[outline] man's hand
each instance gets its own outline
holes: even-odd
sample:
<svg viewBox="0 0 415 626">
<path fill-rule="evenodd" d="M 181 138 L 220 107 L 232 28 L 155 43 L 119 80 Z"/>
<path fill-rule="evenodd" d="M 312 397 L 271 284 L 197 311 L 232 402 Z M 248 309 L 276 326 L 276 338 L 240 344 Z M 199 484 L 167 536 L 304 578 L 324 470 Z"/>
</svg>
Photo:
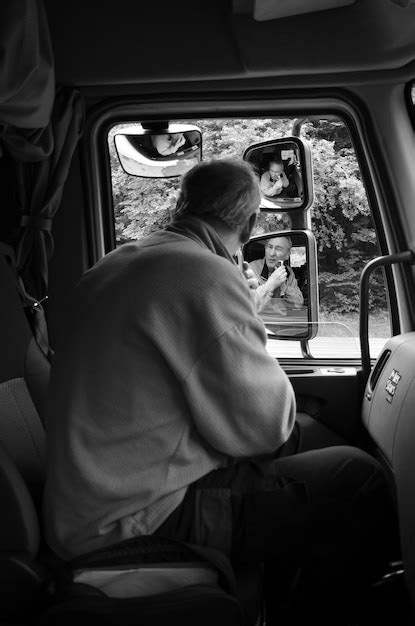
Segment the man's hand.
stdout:
<svg viewBox="0 0 415 626">
<path fill-rule="evenodd" d="M 249 288 L 253 290 L 256 290 L 259 284 L 257 279 L 252 269 L 249 268 L 249 266 L 248 262 L 244 261 L 243 260 L 242 267 L 242 271 L 248 283 Z"/>
<path fill-rule="evenodd" d="M 281 266 L 276 268 L 269 277 L 266 283 L 267 287 L 271 291 L 282 285 L 287 279 L 288 274 L 285 265 L 281 265 Z"/>
<path fill-rule="evenodd" d="M 278 194 L 282 192 L 283 188 L 283 181 L 280 179 L 278 179 L 274 184 L 272 188 L 272 193 L 274 194 Z"/>
</svg>

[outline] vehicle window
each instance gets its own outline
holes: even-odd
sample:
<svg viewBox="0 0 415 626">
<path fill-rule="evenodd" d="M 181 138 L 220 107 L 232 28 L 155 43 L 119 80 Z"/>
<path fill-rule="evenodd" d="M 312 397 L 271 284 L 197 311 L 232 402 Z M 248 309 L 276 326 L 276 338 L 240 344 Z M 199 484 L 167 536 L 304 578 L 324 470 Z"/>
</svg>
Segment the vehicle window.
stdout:
<svg viewBox="0 0 415 626">
<path fill-rule="evenodd" d="M 312 145 L 314 171 L 315 201 L 311 211 L 312 229 L 316 236 L 318 249 L 319 298 L 320 321 L 318 335 L 310 344 L 312 355 L 320 357 L 333 356 L 333 350 L 345 357 L 360 356 L 359 329 L 359 282 L 361 271 L 368 261 L 379 255 L 378 244 L 372 216 L 355 152 L 348 129 L 342 120 L 322 120 L 305 124 L 303 133 Z M 373 274 L 370 284 L 370 310 L 369 325 L 371 356 L 376 357 L 391 334 L 390 318 L 384 272 L 380 269 Z"/>
<path fill-rule="evenodd" d="M 340 118 L 331 118 L 303 122 L 300 136 L 308 141 L 312 152 L 315 198 L 310 214 L 311 226 L 317 240 L 319 285 L 319 323 L 316 337 L 309 342 L 310 353 L 317 358 L 360 358 L 359 329 L 359 278 L 364 265 L 379 254 L 375 229 L 358 163 L 347 126 Z M 114 145 L 114 133 L 128 125 L 117 125 L 110 130 L 108 137 L 111 166 L 116 245 L 139 239 L 167 225 L 174 213 L 180 178 L 150 179 L 126 174 L 121 167 Z M 203 138 L 203 159 L 216 158 L 241 157 L 249 145 L 292 135 L 294 119 L 265 118 L 261 119 L 228 119 L 180 120 L 200 127 Z M 371 356 L 376 357 L 390 334 L 390 320 L 384 276 L 381 270 L 371 278 L 370 319 L 369 325 Z M 259 234 L 293 227 L 291 215 L 287 212 L 262 212 L 254 234 Z M 302 356 L 300 342 L 276 340 L 270 337 L 268 343 L 270 353 L 281 358 Z"/>
</svg>

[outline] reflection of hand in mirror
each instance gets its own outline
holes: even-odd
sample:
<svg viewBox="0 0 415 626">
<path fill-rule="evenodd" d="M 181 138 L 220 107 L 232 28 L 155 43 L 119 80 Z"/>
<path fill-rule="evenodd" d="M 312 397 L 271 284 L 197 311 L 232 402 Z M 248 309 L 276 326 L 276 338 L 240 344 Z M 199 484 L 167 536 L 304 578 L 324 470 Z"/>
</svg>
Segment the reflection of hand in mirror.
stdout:
<svg viewBox="0 0 415 626">
<path fill-rule="evenodd" d="M 267 287 L 270 291 L 274 291 L 277 287 L 281 287 L 288 277 L 286 268 L 282 261 L 278 261 L 282 264 L 270 270 L 270 274 L 268 280 L 266 281 Z"/>
<path fill-rule="evenodd" d="M 249 268 L 249 266 L 248 262 L 244 261 L 243 260 L 242 267 L 242 272 L 248 283 L 249 288 L 252 290 L 256 290 L 258 286 L 258 279 L 257 279 L 253 270 Z"/>
<path fill-rule="evenodd" d="M 172 134 L 153 135 L 152 140 L 153 145 L 157 152 L 163 156 L 166 156 L 170 154 L 176 153 L 179 148 L 184 145 L 186 141 L 183 133 L 176 133 Z"/>
</svg>

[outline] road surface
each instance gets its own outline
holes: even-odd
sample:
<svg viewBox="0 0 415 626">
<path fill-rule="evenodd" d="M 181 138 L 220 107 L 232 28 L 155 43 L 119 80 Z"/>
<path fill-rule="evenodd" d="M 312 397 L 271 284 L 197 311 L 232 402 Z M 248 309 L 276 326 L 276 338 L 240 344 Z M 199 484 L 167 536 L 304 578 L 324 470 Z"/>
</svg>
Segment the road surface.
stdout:
<svg viewBox="0 0 415 626">
<path fill-rule="evenodd" d="M 311 354 L 316 358 L 325 358 L 330 359 L 341 358 L 361 358 L 360 345 L 359 338 L 351 337 L 317 337 L 309 341 L 309 346 Z M 288 341 L 276 340 L 269 338 L 267 344 L 267 349 L 270 354 L 277 358 L 302 358 L 300 342 L 296 341 Z M 369 342 L 371 358 L 376 358 L 380 353 L 388 338 L 371 338 Z"/>
</svg>

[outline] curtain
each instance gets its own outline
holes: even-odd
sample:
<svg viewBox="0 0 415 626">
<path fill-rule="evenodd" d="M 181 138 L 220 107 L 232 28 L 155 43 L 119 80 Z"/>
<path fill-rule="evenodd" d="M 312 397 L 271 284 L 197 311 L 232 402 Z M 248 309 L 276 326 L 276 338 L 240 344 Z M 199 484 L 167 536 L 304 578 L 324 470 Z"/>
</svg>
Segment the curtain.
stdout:
<svg viewBox="0 0 415 626">
<path fill-rule="evenodd" d="M 54 61 L 44 6 L 41 0 L 1 0 L 0 5 L 0 146 L 7 146 L 10 153 L 24 160 L 34 160 L 43 158 L 50 154 L 53 144 L 50 136 L 42 130 L 48 125 L 53 105 L 55 88 Z"/>
<path fill-rule="evenodd" d="M 3 154 L 11 164 L 15 180 L 14 197 L 20 217 L 20 234 L 17 238 L 16 254 L 20 293 L 35 335 L 43 351 L 50 357 L 45 317 L 41 302 L 47 296 L 48 280 L 48 262 L 53 254 L 52 220 L 60 204 L 72 157 L 82 131 L 84 119 L 84 103 L 78 91 L 63 87 L 55 88 L 54 62 L 45 10 L 41 0 L 0 0 L 0 158 Z M 5 184 L 10 186 L 10 180 Z"/>
<path fill-rule="evenodd" d="M 53 218 L 60 205 L 64 184 L 68 174 L 72 156 L 82 132 L 84 120 L 84 104 L 78 91 L 61 87 L 57 89 L 51 121 L 45 132 L 53 138 L 53 149 L 49 157 L 33 163 L 17 162 L 17 200 L 21 215 L 21 235 L 17 247 L 17 262 L 19 271 L 27 291 L 39 301 L 46 297 L 48 281 L 48 264 L 53 252 L 53 240 L 51 232 Z"/>
</svg>

